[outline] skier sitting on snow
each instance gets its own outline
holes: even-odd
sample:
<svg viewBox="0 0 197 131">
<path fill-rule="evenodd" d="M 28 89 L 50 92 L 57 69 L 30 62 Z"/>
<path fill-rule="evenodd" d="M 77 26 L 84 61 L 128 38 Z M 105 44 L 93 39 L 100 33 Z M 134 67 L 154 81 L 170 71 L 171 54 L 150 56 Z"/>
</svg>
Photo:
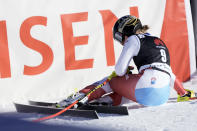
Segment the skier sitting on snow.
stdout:
<svg viewBox="0 0 197 131">
<path fill-rule="evenodd" d="M 126 15 L 117 20 L 113 28 L 113 35 L 114 39 L 118 41 L 123 47 L 122 51 L 118 60 L 115 66 L 114 77 L 104 86 L 98 89 L 88 96 L 88 102 L 91 103 L 92 101 L 100 103 L 105 103 L 110 104 L 114 106 L 123 104 L 128 102 L 131 100 L 145 106 L 157 106 L 163 104 L 167 102 L 170 94 L 170 88 L 174 87 L 178 94 L 178 101 L 182 101 L 187 100 L 195 96 L 193 91 L 185 90 L 182 85 L 172 72 L 170 65 L 170 57 L 168 49 L 163 41 L 159 38 L 151 35 L 146 32 L 150 28 L 146 25 L 142 26 L 141 21 L 134 16 Z M 79 91 L 79 92 L 58 103 L 58 106 L 63 107 L 67 106 L 76 100 L 81 97 L 95 87 L 105 81 L 107 77 L 102 80 L 92 84 Z M 132 74 L 128 73 L 128 69 L 130 69 L 129 63 L 133 60 L 140 74 Z"/>
</svg>

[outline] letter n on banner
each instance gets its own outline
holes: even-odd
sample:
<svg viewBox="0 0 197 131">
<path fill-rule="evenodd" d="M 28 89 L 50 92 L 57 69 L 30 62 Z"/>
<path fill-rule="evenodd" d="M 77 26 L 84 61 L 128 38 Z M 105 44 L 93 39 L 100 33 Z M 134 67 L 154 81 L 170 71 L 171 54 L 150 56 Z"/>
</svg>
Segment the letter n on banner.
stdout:
<svg viewBox="0 0 197 131">
<path fill-rule="evenodd" d="M 133 15 L 139 18 L 138 7 L 130 7 L 130 15 Z"/>
<path fill-rule="evenodd" d="M 113 38 L 113 34 L 112 29 L 114 25 L 118 18 L 109 10 L 102 10 L 104 11 L 99 11 L 102 17 L 103 21 L 104 28 L 105 38 L 105 44 L 106 52 L 107 64 L 108 66 L 112 66 L 115 65 L 115 58 Z"/>
<path fill-rule="evenodd" d="M 103 11 L 99 11 L 102 17 L 103 21 L 104 28 L 105 38 L 106 55 L 107 60 L 107 64 L 108 66 L 112 66 L 115 65 L 115 56 L 114 49 L 113 36 L 113 32 L 112 30 L 115 23 L 118 19 L 110 10 L 101 10 Z M 138 8 L 136 7 L 130 7 L 130 14 L 132 15 L 136 15 L 134 16 L 139 17 L 138 12 Z"/>
<path fill-rule="evenodd" d="M 165 9 L 164 20 L 161 35 L 161 39 L 163 39 L 167 46 L 169 50 L 170 54 L 171 61 L 171 65 L 172 69 L 175 74 L 181 81 L 185 81 L 189 79 L 190 77 L 190 66 L 189 47 L 188 34 L 186 16 L 184 0 L 166 0 L 166 7 Z"/>
</svg>

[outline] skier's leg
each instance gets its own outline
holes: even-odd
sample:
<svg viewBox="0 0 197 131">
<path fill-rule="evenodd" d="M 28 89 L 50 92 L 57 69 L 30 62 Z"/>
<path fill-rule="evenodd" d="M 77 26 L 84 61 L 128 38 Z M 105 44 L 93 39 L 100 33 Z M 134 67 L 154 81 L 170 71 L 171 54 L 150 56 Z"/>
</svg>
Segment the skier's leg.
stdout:
<svg viewBox="0 0 197 131">
<path fill-rule="evenodd" d="M 99 88 L 92 93 L 88 96 L 88 101 L 89 101 L 100 98 L 101 97 L 105 94 L 107 93 L 111 93 L 112 91 L 111 87 L 110 86 L 108 82 L 107 84 L 103 86 L 100 88 Z M 101 84 L 105 81 L 106 81 L 107 77 L 105 77 L 105 78 L 101 80 L 94 83 L 93 84 L 86 87 L 79 91 L 80 93 L 84 93 L 85 94 L 97 86 Z"/>
<path fill-rule="evenodd" d="M 176 90 L 177 94 L 179 94 L 181 96 L 185 95 L 187 92 L 184 88 L 182 84 L 176 77 L 174 74 L 172 74 L 171 79 L 171 86 Z"/>
<path fill-rule="evenodd" d="M 125 97 L 121 96 L 117 93 L 113 93 L 109 95 L 113 102 L 113 104 L 111 105 L 115 106 L 119 106 L 125 104 L 132 103 L 133 101 Z"/>
<path fill-rule="evenodd" d="M 106 81 L 107 77 L 105 77 L 105 78 L 90 85 L 84 88 L 78 92 L 74 94 L 71 95 L 65 99 L 59 102 L 58 105 L 61 107 L 63 107 L 73 103 L 73 102 L 82 97 L 91 90 L 95 88 L 97 86 L 101 84 L 105 81 Z M 111 90 L 109 83 L 105 84 L 107 85 L 102 86 L 102 87 L 97 89 L 88 96 L 88 100 L 86 101 L 90 101 L 96 99 L 97 99 L 103 96 L 104 94 L 112 92 L 112 88 Z M 84 104 L 86 102 L 85 100 Z"/>
<path fill-rule="evenodd" d="M 129 104 L 127 103 L 133 102 L 133 101 L 122 96 L 121 96 L 115 92 L 114 92 L 110 94 L 109 94 L 97 99 L 90 101 L 89 104 L 96 105 L 106 105 L 119 106 L 125 104 Z"/>
<path fill-rule="evenodd" d="M 196 94 L 194 91 L 188 89 L 184 89 L 183 85 L 182 84 L 176 77 L 173 73 L 171 79 L 171 86 L 174 87 L 174 88 L 176 91 L 178 95 L 177 100 L 177 101 L 181 102 L 179 101 L 188 101 L 189 99 L 197 96 L 197 92 Z"/>
<path fill-rule="evenodd" d="M 116 78 L 112 80 L 115 81 L 111 83 L 113 83 L 112 85 L 117 87 L 121 87 L 119 89 L 113 88 L 119 92 L 117 93 L 113 90 L 113 93 L 112 93 L 105 95 L 102 97 L 98 99 L 91 101 L 89 102 L 92 104 L 109 104 L 115 106 L 120 105 L 134 101 L 136 101 L 135 98 L 134 92 L 135 92 L 135 88 L 137 81 L 141 75 L 130 75 L 129 78 L 130 79 L 129 82 L 124 80 L 128 79 L 127 78 L 127 76 L 120 77 L 116 77 Z M 107 89 L 106 93 L 107 91 L 108 93 L 112 90 L 110 86 L 110 85 L 109 83 L 108 87 L 103 88 L 106 90 Z M 129 91 L 131 90 L 130 88 L 126 88 L 124 87 L 128 87 L 128 86 L 134 89 L 133 90 L 133 91 Z M 128 98 L 124 97 L 126 95 Z M 129 97 L 131 99 L 128 99 Z M 122 96 L 123 94 L 124 96 Z M 113 85 L 114 84 L 116 85 Z M 126 92 L 128 93 L 125 93 Z"/>
<path fill-rule="evenodd" d="M 115 92 L 121 96 L 125 96 L 124 97 L 136 102 L 135 93 L 135 91 L 136 85 L 138 81 L 142 75 L 143 74 L 128 74 L 121 77 L 119 77 L 111 78 L 113 79 L 109 82 L 110 86 L 113 90 Z"/>
</svg>

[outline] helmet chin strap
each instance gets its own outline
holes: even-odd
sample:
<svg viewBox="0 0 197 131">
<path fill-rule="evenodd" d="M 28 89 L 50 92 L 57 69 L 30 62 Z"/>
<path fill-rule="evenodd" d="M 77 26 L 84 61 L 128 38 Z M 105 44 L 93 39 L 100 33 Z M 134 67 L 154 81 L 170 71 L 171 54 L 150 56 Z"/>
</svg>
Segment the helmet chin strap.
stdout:
<svg viewBox="0 0 197 131">
<path fill-rule="evenodd" d="M 122 33 L 118 32 L 116 32 L 115 35 L 116 40 L 119 40 L 117 41 L 122 42 L 123 41 L 123 37 Z"/>
</svg>

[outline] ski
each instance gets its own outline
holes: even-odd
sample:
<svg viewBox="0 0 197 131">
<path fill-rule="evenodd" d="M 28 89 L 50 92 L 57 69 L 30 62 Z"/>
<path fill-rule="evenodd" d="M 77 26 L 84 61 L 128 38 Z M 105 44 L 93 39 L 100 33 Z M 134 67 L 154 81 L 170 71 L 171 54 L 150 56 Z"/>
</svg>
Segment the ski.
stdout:
<svg viewBox="0 0 197 131">
<path fill-rule="evenodd" d="M 197 97 L 193 97 L 193 98 L 188 99 L 190 100 L 196 100 L 197 98 Z"/>
<path fill-rule="evenodd" d="M 128 108 L 129 107 L 123 106 L 108 106 L 92 105 L 84 105 L 80 107 L 79 106 L 78 110 L 94 110 L 99 113 L 115 114 L 124 115 L 129 115 Z M 34 101 L 29 101 L 29 104 L 32 105 L 44 106 L 51 107 L 55 107 L 55 103 L 42 102 Z"/>
<path fill-rule="evenodd" d="M 14 103 L 14 104 L 16 108 L 17 112 L 26 113 L 32 113 L 49 114 L 53 114 L 58 112 L 62 110 L 63 108 L 48 107 L 46 106 L 32 105 L 28 105 L 24 104 Z M 60 115 L 64 116 L 81 117 L 89 118 L 94 119 L 99 119 L 97 112 L 94 110 L 80 110 L 74 109 L 70 109 Z"/>
<path fill-rule="evenodd" d="M 177 97 L 173 97 L 175 98 L 169 98 L 168 102 L 166 103 L 178 103 L 187 102 L 191 102 L 197 100 L 197 97 L 189 98 L 188 100 L 182 101 L 177 101 Z"/>
</svg>

